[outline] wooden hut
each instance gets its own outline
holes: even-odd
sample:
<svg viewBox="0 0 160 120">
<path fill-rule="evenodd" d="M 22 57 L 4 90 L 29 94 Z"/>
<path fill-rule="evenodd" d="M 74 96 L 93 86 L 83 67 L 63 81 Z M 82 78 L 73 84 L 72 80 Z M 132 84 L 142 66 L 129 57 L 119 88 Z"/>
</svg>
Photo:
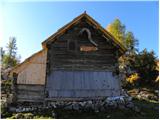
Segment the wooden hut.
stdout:
<svg viewBox="0 0 160 120">
<path fill-rule="evenodd" d="M 24 62 L 18 66 L 12 71 L 15 81 L 15 92 L 16 100 L 19 101 L 53 100 L 66 99 L 77 99 L 84 98 L 88 99 L 100 97 L 113 96 L 119 96 L 121 93 L 121 82 L 118 77 L 118 58 L 126 51 L 125 47 L 118 42 L 112 35 L 103 28 L 92 18 L 87 14 L 83 13 L 72 21 L 60 29 L 46 40 L 42 42 L 43 50 L 37 53 L 29 58 Z"/>
</svg>

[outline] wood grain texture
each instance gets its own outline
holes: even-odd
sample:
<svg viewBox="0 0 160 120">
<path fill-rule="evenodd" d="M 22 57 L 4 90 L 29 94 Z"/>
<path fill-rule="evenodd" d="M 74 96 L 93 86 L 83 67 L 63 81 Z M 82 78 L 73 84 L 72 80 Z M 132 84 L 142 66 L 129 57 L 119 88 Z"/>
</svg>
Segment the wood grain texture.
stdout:
<svg viewBox="0 0 160 120">
<path fill-rule="evenodd" d="M 20 84 L 18 84 L 17 87 L 17 94 L 16 98 L 18 102 L 28 101 L 37 102 L 42 102 L 44 99 L 44 85 L 36 85 L 38 84 L 34 85 L 33 84 L 31 85 L 22 84 L 24 85 Z"/>
<path fill-rule="evenodd" d="M 118 79 L 112 75 L 112 72 L 100 72 L 94 71 L 96 72 L 90 71 L 55 71 L 48 77 L 47 86 L 47 90 L 49 93 L 49 97 L 82 97 L 107 96 L 115 96 L 120 94 L 120 88 Z"/>
<path fill-rule="evenodd" d="M 46 56 L 47 52 L 45 51 L 42 52 L 38 54 L 33 57 L 31 57 L 29 61 L 23 64 L 15 71 L 18 75 L 17 82 L 17 84 L 40 84 L 44 85 L 45 84 L 46 70 Z"/>
<path fill-rule="evenodd" d="M 52 43 L 48 44 L 48 62 L 47 69 L 49 72 L 47 73 L 49 73 L 54 69 L 58 68 L 59 69 L 69 69 L 69 67 L 76 70 L 86 70 L 106 70 L 110 68 L 109 66 L 114 66 L 117 61 L 117 58 L 115 57 L 116 51 L 118 51 L 115 47 L 111 42 L 106 40 L 102 35 L 103 34 L 89 24 L 84 20 L 81 21 L 81 22 L 73 26 L 61 36 L 57 37 L 57 40 Z M 88 39 L 87 35 L 83 34 L 79 34 L 79 32 L 84 28 L 86 28 L 90 30 L 91 32 L 91 36 L 94 42 L 98 45 L 97 48 L 99 50 L 87 52 L 83 51 L 80 50 L 81 46 L 86 46 L 95 47 Z M 68 41 L 75 41 L 76 45 L 76 47 L 75 51 L 72 52 L 68 51 Z"/>
</svg>

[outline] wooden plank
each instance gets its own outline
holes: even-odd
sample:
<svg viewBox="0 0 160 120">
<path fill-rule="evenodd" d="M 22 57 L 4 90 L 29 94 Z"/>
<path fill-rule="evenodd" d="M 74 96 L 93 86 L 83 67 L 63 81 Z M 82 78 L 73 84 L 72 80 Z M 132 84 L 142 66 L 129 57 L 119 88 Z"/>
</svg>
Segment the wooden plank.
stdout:
<svg viewBox="0 0 160 120">
<path fill-rule="evenodd" d="M 37 91 L 43 91 L 44 90 L 44 86 L 42 85 L 17 85 L 17 89 L 20 90 L 24 90 Z"/>
<path fill-rule="evenodd" d="M 118 83 L 112 83 L 113 79 L 114 80 L 116 79 L 113 77 L 111 72 L 100 72 L 94 71 L 96 72 L 86 71 L 82 71 L 84 72 L 78 71 L 55 71 L 51 73 L 47 83 L 47 89 L 49 92 L 49 96 L 52 97 L 87 97 L 102 96 L 111 95 L 112 93 L 110 93 L 114 87 L 115 90 L 119 90 L 121 88 L 117 88 L 117 86 L 113 85 Z M 114 93 L 113 94 L 117 94 L 118 93 Z M 109 84 L 110 86 L 107 85 Z"/>
</svg>

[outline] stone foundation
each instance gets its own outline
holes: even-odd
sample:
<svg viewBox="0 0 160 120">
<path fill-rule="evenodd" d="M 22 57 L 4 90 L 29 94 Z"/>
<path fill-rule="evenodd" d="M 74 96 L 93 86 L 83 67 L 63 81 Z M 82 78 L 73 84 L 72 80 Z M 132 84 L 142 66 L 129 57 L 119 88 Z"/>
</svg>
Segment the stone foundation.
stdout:
<svg viewBox="0 0 160 120">
<path fill-rule="evenodd" d="M 94 110 L 95 112 L 104 111 L 110 109 L 118 108 L 120 109 L 124 109 L 133 108 L 134 110 L 134 104 L 132 102 L 132 98 L 130 97 L 119 96 L 115 97 L 109 97 L 102 99 L 93 100 L 79 101 L 60 101 L 50 102 L 52 101 L 45 103 L 47 104 L 33 104 L 28 106 L 20 104 L 15 107 L 10 107 L 10 109 L 9 110 L 13 112 L 29 112 L 37 110 L 48 109 L 58 109 L 75 110 L 83 111 L 88 110 Z"/>
</svg>

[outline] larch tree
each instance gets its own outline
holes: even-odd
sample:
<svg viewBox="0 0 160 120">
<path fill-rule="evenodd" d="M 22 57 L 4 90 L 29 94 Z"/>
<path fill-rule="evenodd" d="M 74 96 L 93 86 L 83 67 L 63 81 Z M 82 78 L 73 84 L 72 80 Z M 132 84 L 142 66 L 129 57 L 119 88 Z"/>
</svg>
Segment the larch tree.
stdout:
<svg viewBox="0 0 160 120">
<path fill-rule="evenodd" d="M 17 59 L 17 51 L 16 42 L 16 38 L 14 37 L 10 37 L 9 43 L 8 43 L 6 47 L 7 49 L 6 54 L 3 55 L 2 64 L 2 65 L 4 68 L 8 68 L 16 66 L 20 61 L 18 57 Z"/>
<path fill-rule="evenodd" d="M 132 70 L 132 64 L 135 60 L 135 56 L 137 51 L 139 50 L 137 48 L 138 44 L 138 40 L 135 38 L 133 33 L 129 31 L 126 31 L 125 25 L 123 24 L 122 23 L 119 19 L 115 19 L 112 23 L 107 26 L 107 31 L 112 34 L 115 38 L 127 48 L 127 52 L 122 56 L 120 57 L 119 62 L 120 71 L 124 73 L 125 73 L 126 76 L 128 76 L 134 72 L 134 70 Z"/>
<path fill-rule="evenodd" d="M 119 19 L 115 19 L 112 23 L 107 26 L 107 31 L 111 33 L 117 40 L 123 44 L 124 44 L 125 34 L 125 25 L 123 25 Z"/>
</svg>

